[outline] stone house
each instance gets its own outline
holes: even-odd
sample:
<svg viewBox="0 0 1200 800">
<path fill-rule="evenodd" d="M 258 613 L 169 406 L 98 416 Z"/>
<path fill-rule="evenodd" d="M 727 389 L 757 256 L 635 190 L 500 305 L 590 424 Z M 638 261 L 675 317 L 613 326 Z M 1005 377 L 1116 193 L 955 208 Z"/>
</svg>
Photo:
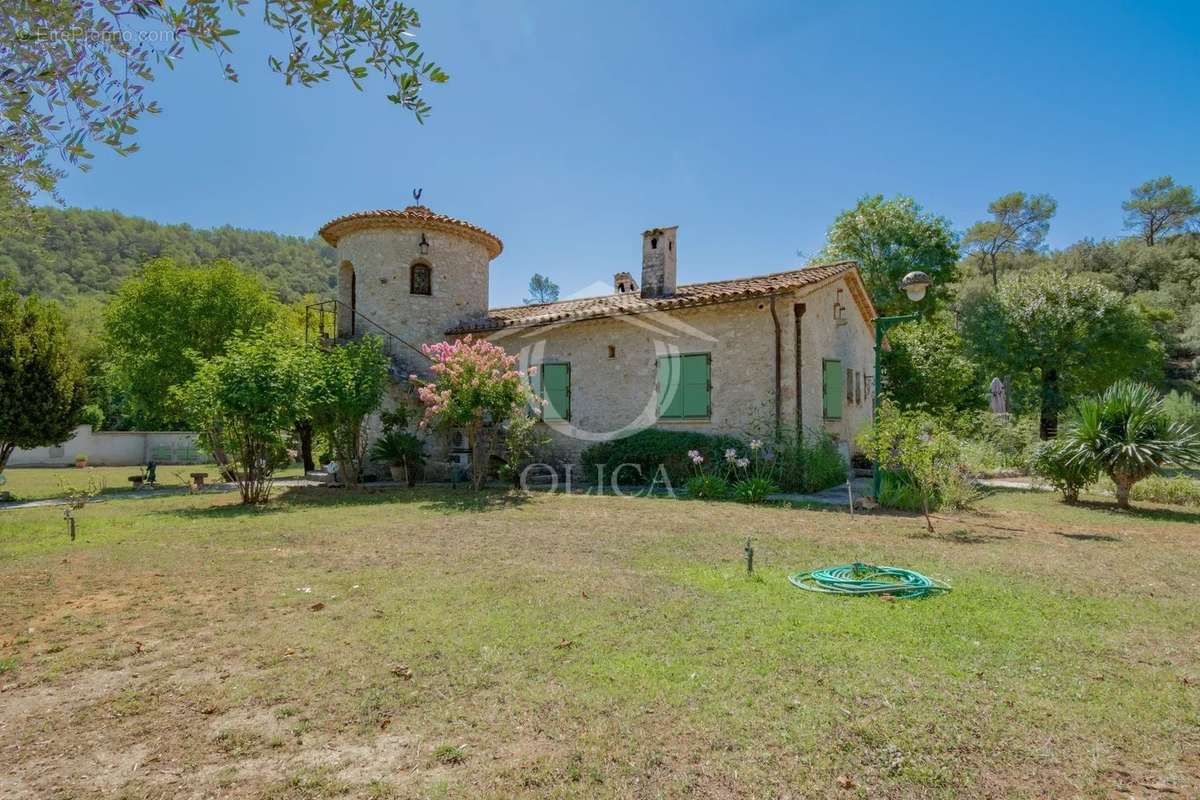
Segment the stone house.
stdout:
<svg viewBox="0 0 1200 800">
<path fill-rule="evenodd" d="M 841 262 L 754 276 L 691 284 L 677 283 L 678 228 L 656 228 L 643 232 L 640 276 L 621 270 L 614 275 L 612 292 L 602 296 L 507 308 L 488 308 L 488 264 L 503 251 L 500 239 L 477 226 L 415 205 L 402 210 L 367 211 L 340 217 L 322 227 L 319 235 L 336 248 L 339 262 L 336 326 L 341 338 L 376 332 L 398 363 L 397 374 L 422 371 L 414 349 L 422 343 L 469 335 L 487 338 L 520 355 L 522 367 L 538 366 L 532 385 L 545 399 L 542 415 L 560 458 L 573 461 L 588 444 L 652 427 L 743 435 L 783 428 L 824 431 L 848 446 L 857 430 L 870 420 L 875 312 L 855 263 Z"/>
</svg>

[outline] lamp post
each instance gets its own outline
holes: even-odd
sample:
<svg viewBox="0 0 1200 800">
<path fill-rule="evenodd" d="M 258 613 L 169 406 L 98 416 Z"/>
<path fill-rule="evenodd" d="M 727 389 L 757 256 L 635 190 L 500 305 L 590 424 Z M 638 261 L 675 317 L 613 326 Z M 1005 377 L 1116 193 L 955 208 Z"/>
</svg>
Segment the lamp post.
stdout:
<svg viewBox="0 0 1200 800">
<path fill-rule="evenodd" d="M 881 384 L 881 361 L 882 345 L 887 331 L 901 323 L 918 319 L 920 311 L 907 314 L 875 318 L 875 329 L 874 389 L 872 399 L 874 424 L 878 424 Z M 932 280 L 925 272 L 913 271 L 904 276 L 898 286 L 913 303 L 922 301 L 932 284 Z M 878 503 L 881 487 L 881 475 L 877 461 L 873 465 L 873 496 Z"/>
</svg>

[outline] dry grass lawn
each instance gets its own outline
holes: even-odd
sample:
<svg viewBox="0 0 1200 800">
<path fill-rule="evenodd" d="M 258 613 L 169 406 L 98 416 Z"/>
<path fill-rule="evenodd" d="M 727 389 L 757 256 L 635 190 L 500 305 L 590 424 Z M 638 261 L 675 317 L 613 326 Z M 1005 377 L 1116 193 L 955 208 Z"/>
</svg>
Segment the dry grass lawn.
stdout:
<svg viewBox="0 0 1200 800">
<path fill-rule="evenodd" d="M 1029 798 L 1200 798 L 1200 513 L 1161 507 L 1121 515 L 1102 502 L 1069 509 L 1045 494 L 1005 492 L 985 500 L 979 512 L 939 518 L 940 536 L 928 538 L 915 518 L 654 499 L 503 495 L 432 489 L 353 493 L 287 490 L 266 510 L 243 509 L 232 494 L 109 500 L 80 512 L 80 540 L 69 544 L 58 508 L 0 513 L 0 798 L 662 797 Z M 899 602 L 812 596 L 788 585 L 786 572 L 857 560 L 908 566 L 953 583 L 954 592 L 931 600 Z M 745 576 L 741 547 L 748 535 L 756 542 L 756 576 Z"/>
</svg>

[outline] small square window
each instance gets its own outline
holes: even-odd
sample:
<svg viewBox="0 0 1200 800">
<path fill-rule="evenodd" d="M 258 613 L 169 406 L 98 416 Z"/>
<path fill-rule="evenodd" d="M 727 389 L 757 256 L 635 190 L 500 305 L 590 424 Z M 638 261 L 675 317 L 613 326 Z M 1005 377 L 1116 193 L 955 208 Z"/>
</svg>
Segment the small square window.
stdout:
<svg viewBox="0 0 1200 800">
<path fill-rule="evenodd" d="M 607 348 L 607 357 L 611 359 L 615 358 L 616 352 L 616 347 L 610 344 Z"/>
</svg>

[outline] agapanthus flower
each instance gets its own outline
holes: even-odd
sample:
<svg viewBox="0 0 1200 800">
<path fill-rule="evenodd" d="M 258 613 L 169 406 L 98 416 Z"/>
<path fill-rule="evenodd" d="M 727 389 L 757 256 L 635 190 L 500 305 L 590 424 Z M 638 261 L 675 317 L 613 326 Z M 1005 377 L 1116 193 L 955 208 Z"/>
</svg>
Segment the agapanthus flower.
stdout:
<svg viewBox="0 0 1200 800">
<path fill-rule="evenodd" d="M 734 461 L 737 457 L 736 449 L 730 448 L 725 451 L 724 456 L 727 461 Z"/>
<path fill-rule="evenodd" d="M 736 466 L 743 469 L 749 466 L 750 462 L 749 458 L 741 458 L 736 460 Z"/>
<path fill-rule="evenodd" d="M 757 451 L 763 447 L 763 442 L 757 439 L 753 439 L 750 443 L 749 446 L 752 451 Z"/>
<path fill-rule="evenodd" d="M 704 461 L 704 457 L 700 454 L 696 454 L 691 459 L 693 463 L 697 465 L 701 465 Z"/>
</svg>

